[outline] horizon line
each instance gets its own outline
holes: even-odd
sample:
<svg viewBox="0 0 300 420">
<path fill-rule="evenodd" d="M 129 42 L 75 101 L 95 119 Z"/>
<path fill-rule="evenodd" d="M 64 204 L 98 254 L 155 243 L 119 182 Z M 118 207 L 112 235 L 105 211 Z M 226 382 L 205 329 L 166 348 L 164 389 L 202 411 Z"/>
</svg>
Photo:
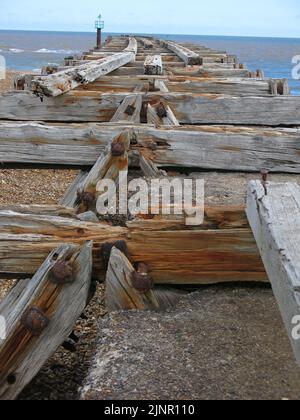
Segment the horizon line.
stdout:
<svg viewBox="0 0 300 420">
<path fill-rule="evenodd" d="M 129 34 L 136 35 L 147 35 L 151 36 L 156 35 L 177 36 L 196 36 L 219 37 L 228 37 L 251 38 L 259 38 L 282 39 L 300 39 L 300 35 L 298 36 L 284 36 L 276 35 L 272 36 L 260 35 L 229 35 L 219 34 L 221 35 L 213 34 L 200 34 L 178 33 L 160 33 L 148 32 L 150 33 L 144 32 L 129 32 L 103 31 L 103 34 L 118 34 L 131 35 Z M 51 32 L 55 33 L 59 32 L 64 33 L 77 33 L 92 34 L 96 34 L 96 31 L 76 30 L 61 30 L 29 29 L 1 29 L 0 27 L 0 32 L 3 31 L 28 32 Z"/>
</svg>

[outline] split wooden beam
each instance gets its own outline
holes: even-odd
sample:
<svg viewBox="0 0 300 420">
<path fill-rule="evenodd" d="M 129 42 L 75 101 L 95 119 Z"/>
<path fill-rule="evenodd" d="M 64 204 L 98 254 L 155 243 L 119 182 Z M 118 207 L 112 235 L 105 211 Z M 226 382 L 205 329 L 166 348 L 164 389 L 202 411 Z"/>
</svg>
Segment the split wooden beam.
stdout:
<svg viewBox="0 0 300 420">
<path fill-rule="evenodd" d="M 187 48 L 180 45 L 174 42 L 168 41 L 162 41 L 161 44 L 168 49 L 173 52 L 184 61 L 186 65 L 202 65 L 203 61 L 201 57 L 196 53 L 192 51 Z"/>
<path fill-rule="evenodd" d="M 69 337 L 76 321 L 84 311 L 87 303 L 90 287 L 92 268 L 92 243 L 88 242 L 81 247 L 66 244 L 60 246 L 52 252 L 36 273 L 33 278 L 19 282 L 9 293 L 0 305 L 0 314 L 6 322 L 6 338 L 0 341 L 0 361 L 1 365 L 0 378 L 0 400 L 14 400 L 29 382 L 33 379 L 44 364 L 64 341 Z"/>
<path fill-rule="evenodd" d="M 159 55 L 154 55 L 152 56 L 147 56 L 144 63 L 144 73 L 147 75 L 163 75 L 163 70 L 162 57 Z"/>
<path fill-rule="evenodd" d="M 280 184 L 256 181 L 249 184 L 247 207 L 247 215 L 260 251 L 265 267 L 281 312 L 297 360 L 300 367 L 300 342 L 299 338 L 300 312 L 300 260 L 299 256 L 300 238 L 300 188 L 297 184 L 289 183 Z"/>
<path fill-rule="evenodd" d="M 135 58 L 137 51 L 137 43 L 134 38 L 130 38 L 128 47 L 123 52 L 114 54 L 112 56 L 106 57 L 94 62 L 88 62 L 88 63 L 46 76 L 42 76 L 34 78 L 31 83 L 31 90 L 36 94 L 42 97 L 45 96 L 55 97 L 63 94 L 83 84 L 87 84 L 96 80 L 105 75 L 110 73 L 118 68 L 135 60 Z"/>
<path fill-rule="evenodd" d="M 93 240 L 94 277 L 98 279 L 103 278 L 107 264 L 101 251 L 105 243 L 114 243 L 121 240 L 126 241 L 130 260 L 132 264 L 143 262 L 148 265 L 150 274 L 156 285 L 170 285 L 179 286 L 222 283 L 223 282 L 267 282 L 267 277 L 254 238 L 249 226 L 245 226 L 245 221 L 240 208 L 233 211 L 217 209 L 208 212 L 203 226 L 190 228 L 184 225 L 183 220 L 171 221 L 157 218 L 147 223 L 147 229 L 141 230 L 141 226 L 146 225 L 144 220 L 138 221 L 133 225 L 126 228 L 112 226 L 103 222 L 94 223 L 71 219 L 10 212 L 0 212 L 0 274 L 5 277 L 9 274 L 18 277 L 33 274 L 52 250 L 60 244 L 67 243 L 82 245 L 88 240 Z"/>
</svg>

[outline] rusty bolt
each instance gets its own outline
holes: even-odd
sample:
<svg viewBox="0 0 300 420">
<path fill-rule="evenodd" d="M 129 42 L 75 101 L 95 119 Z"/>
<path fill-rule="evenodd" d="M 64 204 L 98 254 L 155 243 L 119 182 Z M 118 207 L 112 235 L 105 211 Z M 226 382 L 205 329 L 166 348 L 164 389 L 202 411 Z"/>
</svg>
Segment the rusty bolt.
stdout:
<svg viewBox="0 0 300 420">
<path fill-rule="evenodd" d="M 268 174 L 269 174 L 268 170 L 261 170 L 261 174 L 263 183 L 266 183 L 268 178 Z"/>
<path fill-rule="evenodd" d="M 167 111 L 163 103 L 161 102 L 160 102 L 156 109 L 157 114 L 161 119 L 167 117 Z"/>
<path fill-rule="evenodd" d="M 152 278 L 150 277 L 148 273 L 148 269 L 147 265 L 143 263 L 139 263 L 138 266 L 137 271 L 133 272 L 131 280 L 132 281 L 132 285 L 138 292 L 142 293 L 146 293 L 150 291 L 153 287 L 154 285 Z"/>
<path fill-rule="evenodd" d="M 131 116 L 133 115 L 136 109 L 133 105 L 128 105 L 128 106 L 125 111 L 125 113 L 126 115 Z"/>
<path fill-rule="evenodd" d="M 72 283 L 74 279 L 74 275 L 73 268 L 67 261 L 60 260 L 55 263 L 53 267 L 51 272 L 52 282 L 59 285 L 70 283 Z"/>
<path fill-rule="evenodd" d="M 81 201 L 86 207 L 91 208 L 94 204 L 96 200 L 96 197 L 94 193 L 90 192 L 82 192 L 80 196 L 81 200 Z"/>
<path fill-rule="evenodd" d="M 50 321 L 42 310 L 38 309 L 40 308 L 32 307 L 34 308 L 29 309 L 24 315 L 21 320 L 22 325 L 29 331 L 31 332 L 33 336 L 39 336 L 45 329 L 48 325 Z"/>
<path fill-rule="evenodd" d="M 116 143 L 112 143 L 111 148 L 111 152 L 112 156 L 117 157 L 123 156 L 125 152 L 125 147 L 124 143 L 120 142 L 114 142 Z"/>
</svg>

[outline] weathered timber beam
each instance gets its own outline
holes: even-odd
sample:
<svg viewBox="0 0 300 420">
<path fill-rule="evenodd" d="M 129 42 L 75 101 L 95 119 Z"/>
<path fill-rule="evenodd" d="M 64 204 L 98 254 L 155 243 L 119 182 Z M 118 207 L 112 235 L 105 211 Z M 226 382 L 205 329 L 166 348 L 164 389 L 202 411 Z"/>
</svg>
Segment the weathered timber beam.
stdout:
<svg viewBox="0 0 300 420">
<path fill-rule="evenodd" d="M 147 120 L 148 124 L 152 124 L 156 126 L 156 127 L 165 126 L 180 126 L 179 122 L 178 121 L 170 107 L 162 102 L 160 102 L 160 103 L 154 106 L 149 105 L 148 103 L 147 114 Z"/>
<path fill-rule="evenodd" d="M 161 225 L 154 219 L 154 230 L 149 227 L 144 231 L 128 228 L 113 227 L 107 224 L 86 222 L 71 219 L 33 215 L 26 215 L 7 211 L 0 213 L 0 273 L 4 276 L 11 273 L 17 277 L 32 274 L 36 271 L 48 254 L 58 245 L 64 243 L 82 244 L 87 240 L 92 240 L 94 244 L 94 276 L 103 276 L 105 267 L 101 254 L 101 246 L 107 242 L 114 243 L 120 240 L 125 240 L 128 246 L 131 263 L 145 262 L 149 267 L 149 273 L 156 284 L 184 285 L 239 281 L 266 281 L 266 274 L 252 234 L 249 228 L 208 229 L 208 225 L 213 226 L 215 217 L 217 226 L 222 226 L 220 212 L 210 213 L 209 220 L 197 229 L 192 229 L 182 226 L 182 220 L 177 221 L 181 230 L 174 228 L 174 223 L 171 231 L 165 230 L 166 226 L 163 220 Z M 240 216 L 233 216 L 231 211 L 231 217 L 224 215 L 224 219 L 233 221 Z"/>
<path fill-rule="evenodd" d="M 53 74 L 53 75 L 37 77 L 31 82 L 31 90 L 38 95 L 55 97 L 63 94 L 83 84 L 86 84 L 94 81 L 102 76 L 112 72 L 118 68 L 135 60 L 135 56 L 137 52 L 137 43 L 134 38 L 130 38 L 128 47 L 123 52 L 115 54 L 109 57 L 102 58 L 98 61 L 92 62 Z"/>
<path fill-rule="evenodd" d="M 300 347 L 299 334 L 300 306 L 300 261 L 299 257 L 300 235 L 300 189 L 297 184 L 289 183 L 282 184 L 264 183 L 254 181 L 249 184 L 247 207 L 247 215 L 260 251 L 264 264 L 281 312 L 297 360 L 300 367 Z"/>
<path fill-rule="evenodd" d="M 144 73 L 147 75 L 161 75 L 163 74 L 163 70 L 162 57 L 159 55 L 154 55 L 152 56 L 147 56 L 145 61 L 144 64 Z"/>
<path fill-rule="evenodd" d="M 148 93 L 143 96 L 144 102 L 148 102 L 152 105 L 162 102 L 167 103 L 173 111 L 180 124 L 237 124 L 241 125 L 296 126 L 300 124 L 300 98 L 296 96 L 272 96 L 268 97 L 256 96 L 242 97 L 226 95 L 182 93 Z M 83 91 L 73 91 L 57 98 L 48 98 L 41 104 L 31 93 L 23 91 L 0 95 L 0 119 L 17 120 L 69 121 L 78 122 L 84 121 L 89 122 L 109 122 L 127 94 L 103 93 Z"/>
<path fill-rule="evenodd" d="M 142 106 L 142 95 L 135 94 L 126 96 L 114 115 L 111 120 L 111 123 L 120 123 L 127 124 L 125 123 L 140 124 L 140 117 Z"/>
<path fill-rule="evenodd" d="M 135 156 L 142 150 L 150 151 L 154 163 L 159 167 L 176 167 L 206 169 L 220 169 L 236 171 L 259 172 L 263 167 L 271 172 L 300 173 L 299 128 L 282 128 L 217 126 L 154 127 L 123 125 L 77 124 L 52 124 L 9 122 L 1 122 L 0 127 L 0 161 L 4 163 L 67 165 L 94 165 L 97 158 L 116 137 L 130 128 L 134 141 L 129 156 L 133 166 L 136 162 Z M 161 125 L 162 122 L 153 108 L 154 125 Z M 68 199 L 63 204 L 69 206 L 73 201 Z"/>
<path fill-rule="evenodd" d="M 176 42 L 166 41 L 162 41 L 162 45 L 164 46 L 175 53 L 184 61 L 186 65 L 202 65 L 203 63 L 201 57 L 197 54 L 187 48 L 175 43 Z"/>
<path fill-rule="evenodd" d="M 235 77 L 247 78 L 251 77 L 251 72 L 247 70 L 242 69 L 227 68 L 223 66 L 207 67 L 201 67 L 197 70 L 192 68 L 187 70 L 178 68 L 172 68 L 171 72 L 175 75 L 189 76 L 206 78 L 213 77 L 213 78 L 220 77 L 226 77 L 224 78 Z"/>
<path fill-rule="evenodd" d="M 26 385 L 33 379 L 44 364 L 71 333 L 75 323 L 86 307 L 90 287 L 92 268 L 92 243 L 88 242 L 80 248 L 69 245 L 62 245 L 51 253 L 32 279 L 19 282 L 10 292 L 0 305 L 0 315 L 5 318 L 7 338 L 0 341 L 0 361 L 1 365 L 0 378 L 0 400 L 14 400 Z M 60 276 L 63 265 L 69 275 Z"/>
<path fill-rule="evenodd" d="M 109 311 L 126 310 L 163 310 L 169 308 L 187 293 L 179 290 L 163 288 L 154 288 L 152 280 L 144 271 L 142 274 L 136 271 L 125 255 L 114 247 L 111 252 L 108 269 L 106 277 L 106 306 Z M 145 267 L 145 265 L 139 264 Z"/>
<path fill-rule="evenodd" d="M 160 94 L 150 93 L 146 95 L 147 100 L 152 104 L 162 101 L 166 101 L 173 111 L 180 124 L 220 124 L 257 125 L 278 126 L 282 125 L 289 126 L 297 126 L 300 122 L 300 97 L 294 96 L 269 96 L 271 97 L 247 96 L 243 97 L 224 95 L 180 93 L 169 93 Z"/>
<path fill-rule="evenodd" d="M 130 145 L 130 134 L 129 130 L 123 130 L 121 134 L 115 138 L 111 144 L 101 155 L 89 173 L 78 187 L 78 198 L 75 203 L 76 208 L 78 213 L 83 213 L 87 211 L 92 211 L 96 214 L 96 202 L 99 196 L 99 192 L 97 186 L 98 182 L 104 179 L 110 179 L 117 182 L 120 171 L 128 171 L 128 153 Z M 72 192 L 74 188 L 72 185 L 71 190 Z"/>
<path fill-rule="evenodd" d="M 288 82 L 284 80 L 266 80 L 247 78 L 212 78 L 204 79 L 198 78 L 198 80 L 186 80 L 182 82 L 166 81 L 164 83 L 170 92 L 175 92 L 221 94 L 244 96 L 267 96 L 272 94 L 275 95 L 287 95 L 289 91 L 288 86 Z M 280 86 L 286 86 L 288 87 L 280 89 Z"/>
<path fill-rule="evenodd" d="M 139 37 L 138 39 L 142 44 L 145 49 L 152 49 L 156 46 L 154 44 L 150 39 L 144 38 Z"/>
</svg>

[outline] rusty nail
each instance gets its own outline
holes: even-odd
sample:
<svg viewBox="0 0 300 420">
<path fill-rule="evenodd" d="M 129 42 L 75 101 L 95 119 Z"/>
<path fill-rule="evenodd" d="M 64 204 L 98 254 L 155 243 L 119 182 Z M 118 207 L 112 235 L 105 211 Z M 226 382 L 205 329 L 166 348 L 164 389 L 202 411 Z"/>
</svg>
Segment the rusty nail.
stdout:
<svg viewBox="0 0 300 420">
<path fill-rule="evenodd" d="M 44 330 L 48 325 L 50 321 L 42 310 L 38 309 L 40 308 L 32 307 L 34 308 L 29 309 L 24 315 L 21 320 L 22 325 L 35 336 L 39 336 Z"/>
<path fill-rule="evenodd" d="M 161 119 L 167 117 L 167 111 L 163 103 L 161 102 L 160 102 L 156 109 L 157 114 Z"/>
<path fill-rule="evenodd" d="M 66 261 L 60 260 L 55 263 L 53 267 L 51 272 L 52 282 L 59 285 L 65 284 L 73 282 L 74 278 L 74 276 L 73 267 Z"/>
<path fill-rule="evenodd" d="M 136 109 L 133 105 L 128 105 L 128 106 L 125 111 L 125 113 L 126 115 L 131 116 L 133 115 Z"/>
<path fill-rule="evenodd" d="M 146 264 L 142 263 L 139 263 L 138 266 L 137 271 L 133 272 L 131 280 L 132 281 L 132 285 L 138 292 L 142 293 L 146 293 L 150 291 L 153 287 L 154 285 L 153 281 L 148 272 L 148 268 Z"/>
<path fill-rule="evenodd" d="M 125 152 L 125 147 L 124 143 L 118 142 L 114 142 L 116 143 L 112 143 L 111 148 L 111 152 L 112 156 L 117 157 L 123 156 Z"/>
<path fill-rule="evenodd" d="M 266 182 L 267 182 L 269 172 L 267 171 L 269 170 L 261 170 L 262 181 L 265 183 Z"/>
</svg>

